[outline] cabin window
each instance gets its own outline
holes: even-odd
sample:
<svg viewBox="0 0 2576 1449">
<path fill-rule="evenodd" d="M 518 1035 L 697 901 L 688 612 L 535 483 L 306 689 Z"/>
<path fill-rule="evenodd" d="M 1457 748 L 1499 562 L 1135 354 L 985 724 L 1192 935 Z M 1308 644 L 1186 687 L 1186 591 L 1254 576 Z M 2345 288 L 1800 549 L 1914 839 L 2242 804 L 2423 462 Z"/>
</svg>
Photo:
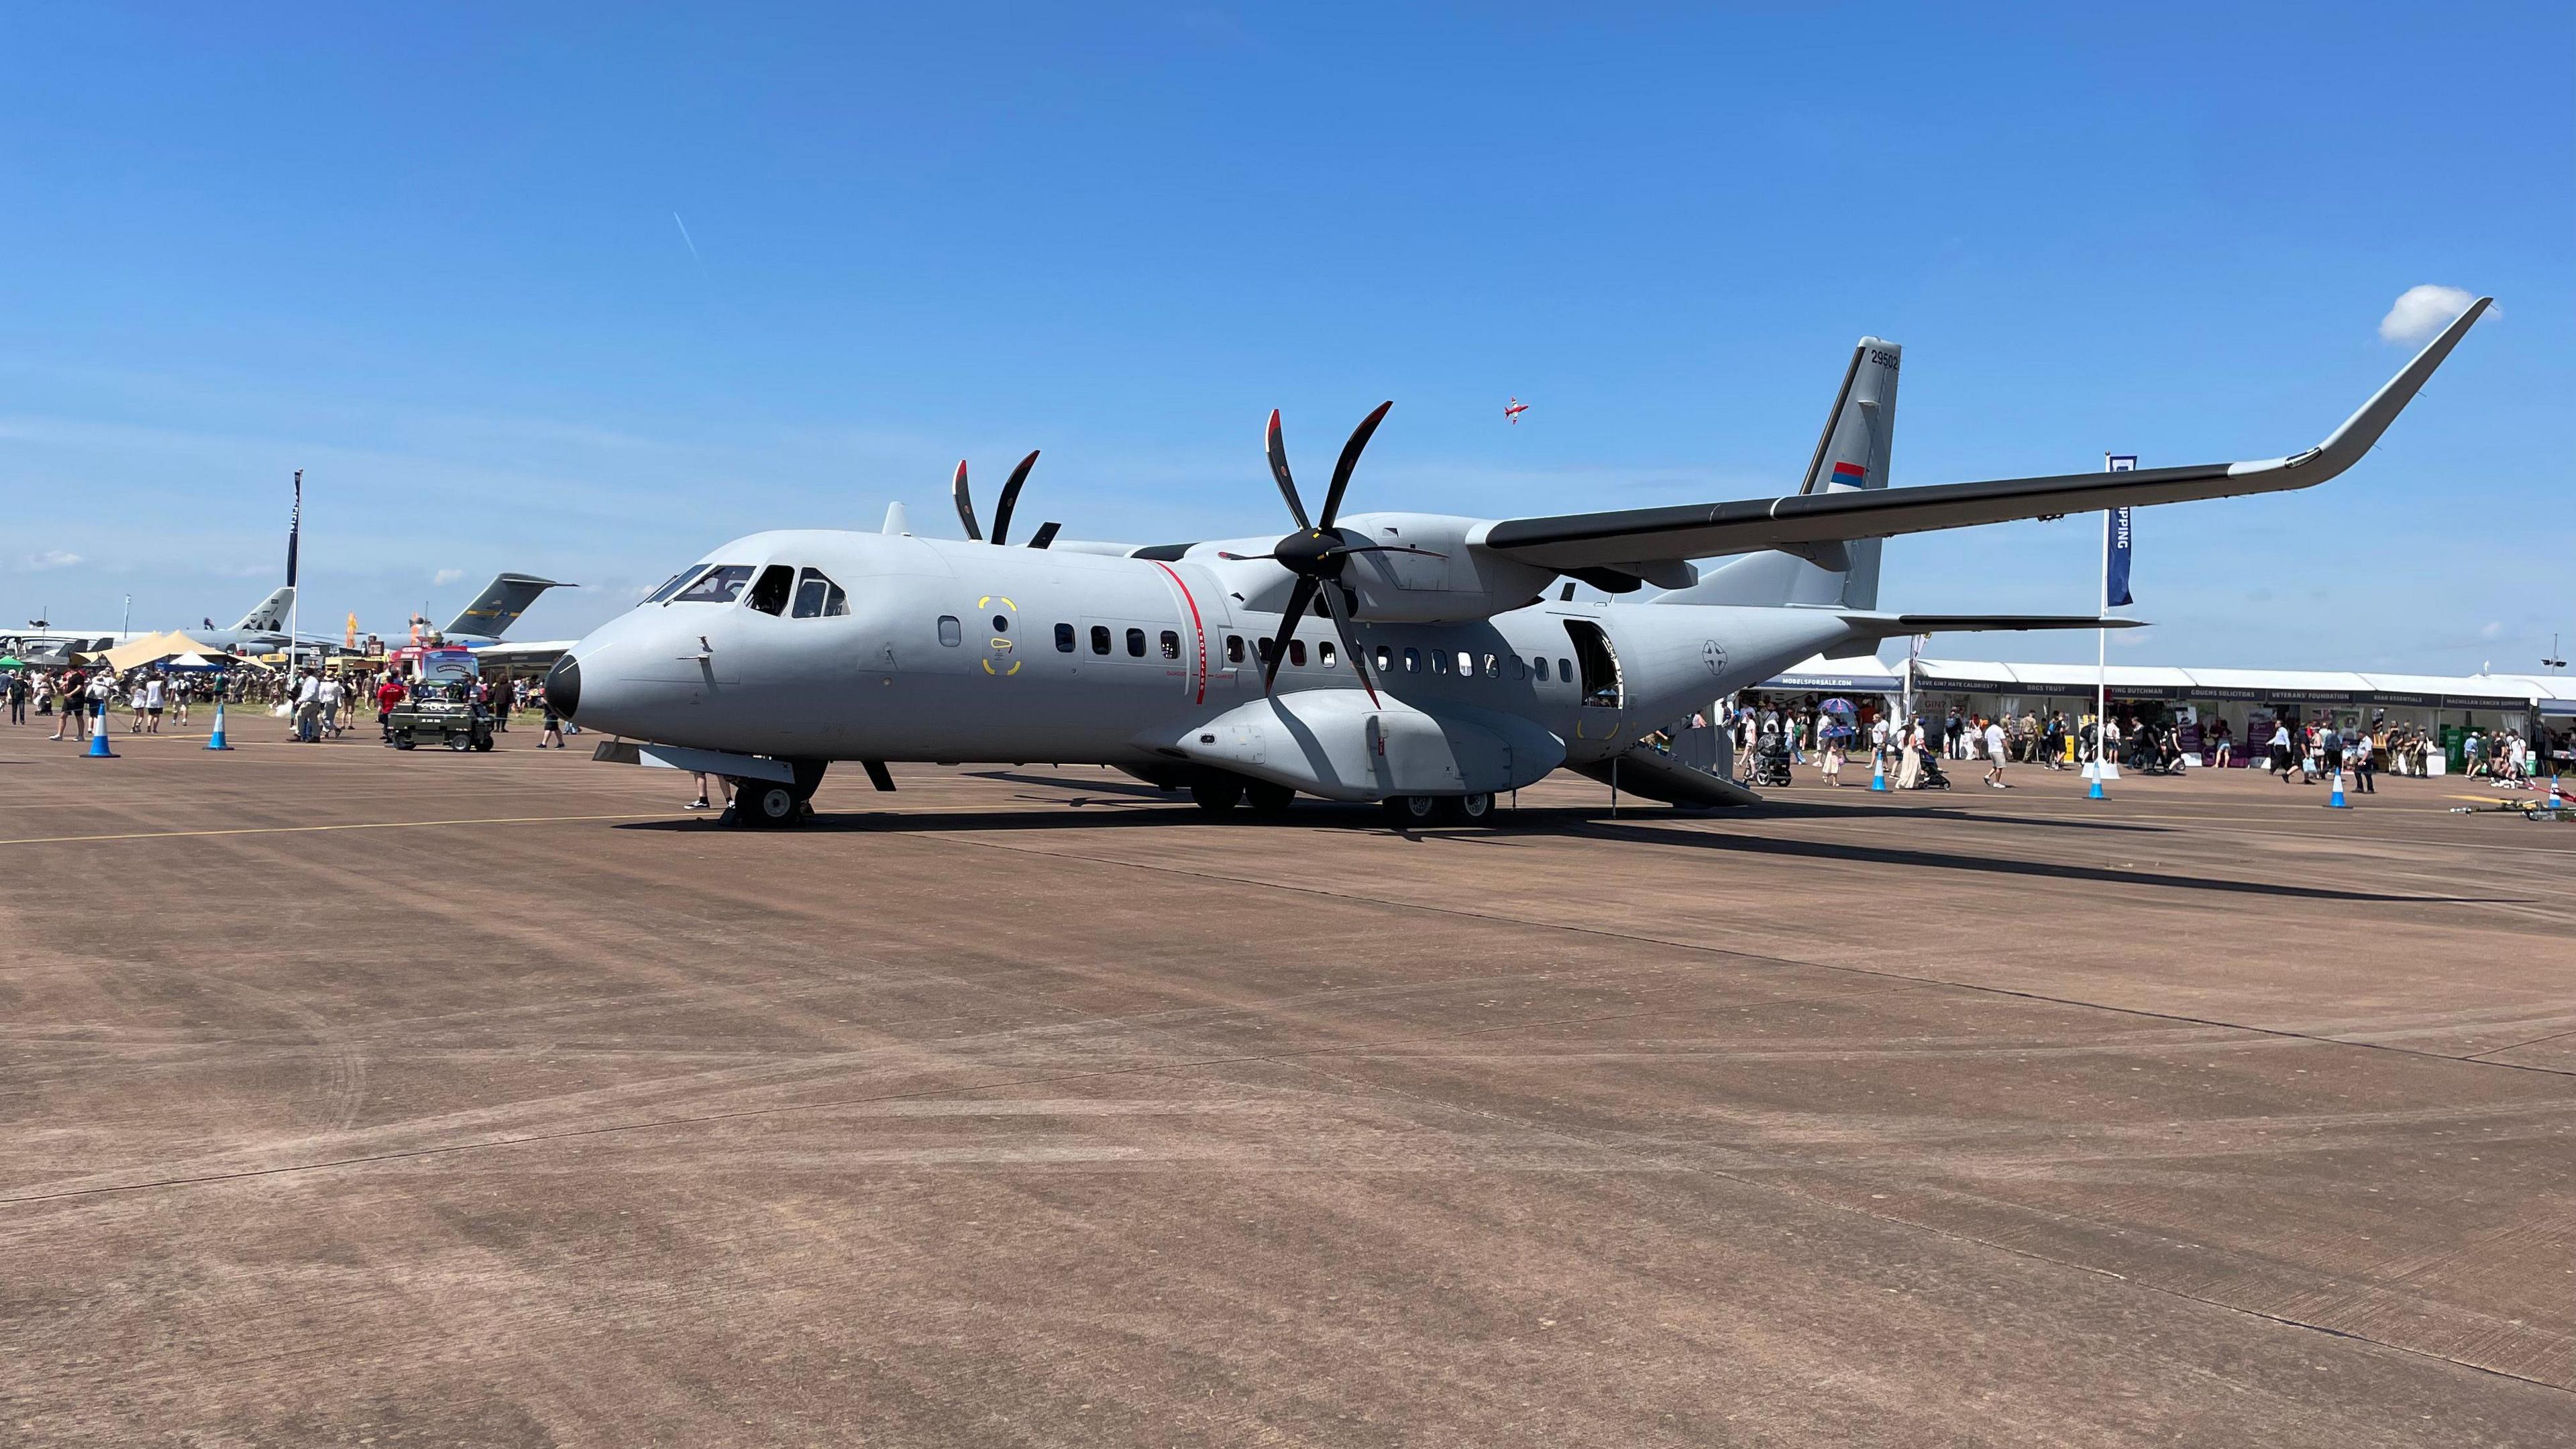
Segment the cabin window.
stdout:
<svg viewBox="0 0 2576 1449">
<path fill-rule="evenodd" d="M 1110 654 L 1112 649 L 1111 631 L 1105 626 L 1095 625 L 1089 629 L 1091 649 L 1094 654 L 1104 656 Z"/>
<path fill-rule="evenodd" d="M 1542 683 L 1549 679 L 1548 661 L 1545 656 L 1534 656 L 1530 662 L 1530 667 L 1536 679 Z"/>
<path fill-rule="evenodd" d="M 1336 660 L 1336 645 L 1331 641 L 1323 641 L 1317 645 L 1319 666 L 1328 668 L 1334 667 Z"/>
<path fill-rule="evenodd" d="M 1432 674 L 1445 677 L 1449 671 L 1449 651 L 1435 649 L 1430 652 L 1429 659 Z"/>
<path fill-rule="evenodd" d="M 1225 647 L 1225 657 L 1229 663 L 1239 665 L 1245 661 L 1245 649 L 1242 637 L 1238 635 L 1227 635 Z"/>
<path fill-rule="evenodd" d="M 1266 666 L 1271 662 L 1275 652 L 1275 643 L 1273 639 L 1265 636 L 1256 638 L 1256 645 L 1260 661 Z"/>
<path fill-rule="evenodd" d="M 692 565 L 673 576 L 644 599 L 642 604 L 652 604 L 664 602 L 676 594 L 684 583 L 695 577 L 703 566 Z"/>
<path fill-rule="evenodd" d="M 1158 641 L 1161 657 L 1168 660 L 1178 660 L 1181 656 L 1180 638 L 1175 631 L 1166 630 L 1160 632 Z"/>
<path fill-rule="evenodd" d="M 1146 637 L 1142 628 L 1128 628 L 1125 635 L 1126 651 L 1130 657 L 1141 658 L 1146 654 Z"/>
<path fill-rule="evenodd" d="M 1557 679 L 1563 682 L 1572 683 L 1575 678 L 1572 661 L 1560 657 L 1557 661 Z"/>
<path fill-rule="evenodd" d="M 1072 653 L 1076 651 L 1076 632 L 1074 626 L 1069 623 L 1060 622 L 1054 626 L 1055 646 L 1059 652 Z"/>
<path fill-rule="evenodd" d="M 1291 639 L 1288 644 L 1288 654 L 1290 665 L 1303 668 L 1307 662 L 1307 650 L 1305 641 L 1298 639 Z"/>
<path fill-rule="evenodd" d="M 1523 660 L 1518 655 L 1508 656 L 1511 676 L 1515 681 L 1523 680 L 1526 676 L 1527 671 Z"/>
<path fill-rule="evenodd" d="M 725 604 L 735 601 L 754 572 L 753 566 L 745 565 L 718 565 L 709 569 L 676 594 L 670 601 L 676 603 L 704 603 Z"/>
<path fill-rule="evenodd" d="M 1418 648 L 1408 647 L 1403 651 L 1403 663 L 1405 672 L 1410 673 L 1420 672 L 1420 654 Z"/>
<path fill-rule="evenodd" d="M 1376 671 L 1382 675 L 1390 671 L 1392 667 L 1392 656 L 1390 648 L 1384 645 L 1375 646 L 1374 655 Z"/>
<path fill-rule="evenodd" d="M 961 621 L 955 616 L 940 616 L 937 622 L 938 640 L 943 646 L 955 647 L 962 642 L 962 630 Z"/>
<path fill-rule="evenodd" d="M 1458 672 L 1461 678 L 1474 678 L 1476 673 L 1475 656 L 1469 651 L 1460 650 L 1457 655 Z"/>
<path fill-rule="evenodd" d="M 803 571 L 797 587 L 792 615 L 796 618 L 846 617 L 849 613 L 846 592 L 818 570 L 808 568 Z"/>
</svg>

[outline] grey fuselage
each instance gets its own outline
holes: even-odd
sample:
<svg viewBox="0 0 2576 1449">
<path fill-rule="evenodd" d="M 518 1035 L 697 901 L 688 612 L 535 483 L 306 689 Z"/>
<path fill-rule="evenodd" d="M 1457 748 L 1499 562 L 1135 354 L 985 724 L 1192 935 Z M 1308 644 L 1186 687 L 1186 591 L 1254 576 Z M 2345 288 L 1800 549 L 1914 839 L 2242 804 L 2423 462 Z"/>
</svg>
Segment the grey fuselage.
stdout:
<svg viewBox="0 0 2576 1449">
<path fill-rule="evenodd" d="M 1277 633 L 1279 614 L 1252 609 L 1277 565 L 1218 558 L 1219 551 L 1261 552 L 1269 540 L 1200 545 L 1170 561 L 862 532 L 787 531 L 753 534 L 709 553 L 702 563 L 819 570 L 847 592 L 847 614 L 804 618 L 761 612 L 746 601 L 644 603 L 576 644 L 581 724 L 652 743 L 781 758 L 1089 763 L 1150 767 L 1207 738 L 1190 732 L 1264 702 L 1258 641 Z M 1361 644 L 1389 666 L 1373 673 L 1387 710 L 1487 723 L 1525 741 L 1532 726 L 1561 743 L 1564 764 L 1601 759 L 1694 709 L 1847 636 L 1833 612 L 1781 607 L 1612 605 L 1547 601 L 1459 623 L 1358 623 Z M 1334 633 L 1329 619 L 1308 618 L 1273 687 L 1282 704 L 1368 706 L 1348 659 L 1323 662 Z M 1596 628 L 1615 662 L 1615 692 L 1579 667 L 1581 635 Z M 1311 691 L 1342 691 L 1348 701 L 1312 698 Z M 1525 763 L 1550 751 L 1522 748 Z"/>
</svg>

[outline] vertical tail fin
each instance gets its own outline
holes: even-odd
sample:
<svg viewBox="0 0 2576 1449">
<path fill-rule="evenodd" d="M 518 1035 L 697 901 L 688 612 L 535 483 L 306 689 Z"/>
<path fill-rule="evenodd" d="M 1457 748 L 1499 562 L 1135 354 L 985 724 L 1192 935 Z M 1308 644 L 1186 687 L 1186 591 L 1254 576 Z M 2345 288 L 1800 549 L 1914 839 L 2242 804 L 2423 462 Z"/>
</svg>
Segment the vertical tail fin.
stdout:
<svg viewBox="0 0 2576 1449">
<path fill-rule="evenodd" d="M 233 626 L 234 631 L 247 632 L 275 632 L 285 629 L 295 590 L 292 584 L 275 589 Z"/>
<path fill-rule="evenodd" d="M 1806 604 L 1875 609 L 1883 539 L 1866 539 L 1799 552 L 1768 552 L 1748 555 L 1707 571 L 1695 587 L 1660 596 L 1659 602 L 1752 605 Z M 1799 492 L 1806 494 L 1885 488 L 1892 456 L 1893 429 L 1901 346 L 1875 337 L 1863 337 L 1856 346 Z"/>
<path fill-rule="evenodd" d="M 551 588 L 563 586 L 553 581 L 515 573 L 501 573 L 445 627 L 443 634 L 495 638 L 500 637 L 542 593 Z"/>
</svg>

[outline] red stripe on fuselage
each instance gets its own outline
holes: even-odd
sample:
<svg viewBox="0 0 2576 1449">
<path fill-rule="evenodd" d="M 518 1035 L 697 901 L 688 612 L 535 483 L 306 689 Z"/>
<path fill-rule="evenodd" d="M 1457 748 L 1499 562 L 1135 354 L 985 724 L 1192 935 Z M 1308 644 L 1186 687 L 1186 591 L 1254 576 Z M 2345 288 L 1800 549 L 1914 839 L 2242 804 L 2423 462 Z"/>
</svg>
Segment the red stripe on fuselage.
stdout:
<svg viewBox="0 0 2576 1449">
<path fill-rule="evenodd" d="M 1208 665 L 1206 632 L 1194 597 L 1175 570 L 1159 560 L 1155 560 L 1156 566 L 1163 570 L 1181 592 L 1190 612 L 1197 645 L 1196 695 L 1194 703 L 1204 704 Z"/>
</svg>

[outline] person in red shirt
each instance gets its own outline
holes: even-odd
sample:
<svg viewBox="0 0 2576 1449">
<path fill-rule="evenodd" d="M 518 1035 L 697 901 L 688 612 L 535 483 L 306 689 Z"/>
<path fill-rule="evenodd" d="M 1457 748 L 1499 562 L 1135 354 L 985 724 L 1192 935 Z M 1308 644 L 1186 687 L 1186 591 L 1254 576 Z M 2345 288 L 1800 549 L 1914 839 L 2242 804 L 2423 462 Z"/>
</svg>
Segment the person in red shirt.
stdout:
<svg viewBox="0 0 2576 1449">
<path fill-rule="evenodd" d="M 395 674 L 387 673 L 377 688 L 375 697 L 379 713 L 380 732 L 386 745 L 391 746 L 390 714 L 408 698 L 408 692 Z"/>
</svg>

